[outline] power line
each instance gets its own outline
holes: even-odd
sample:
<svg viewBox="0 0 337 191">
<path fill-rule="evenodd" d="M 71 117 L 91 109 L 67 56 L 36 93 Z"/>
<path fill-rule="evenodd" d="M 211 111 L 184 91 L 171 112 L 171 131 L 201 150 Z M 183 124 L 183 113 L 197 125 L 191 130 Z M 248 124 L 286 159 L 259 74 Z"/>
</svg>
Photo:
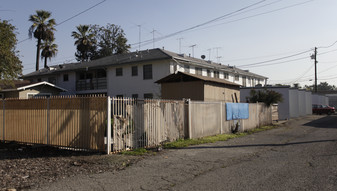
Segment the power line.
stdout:
<svg viewBox="0 0 337 191">
<path fill-rule="evenodd" d="M 238 15 L 238 12 L 242 13 L 243 10 L 247 9 L 256 5 L 265 2 L 263 1 L 259 1 L 259 2 L 252 4 L 243 8 L 239 9 L 235 11 L 216 18 L 211 20 L 194 26 L 189 28 L 172 33 L 168 35 L 156 38 L 155 40 L 158 41 L 174 36 L 178 34 L 192 30 L 193 30 L 202 26 L 209 24 L 213 22 L 216 22 L 223 19 Z M 246 17 L 231 21 L 203 28 L 203 29 L 211 27 L 216 26 L 223 24 L 226 24 L 239 21 L 242 20 L 254 17 L 279 11 L 297 6 L 299 6 L 310 2 L 315 0 L 310 0 L 295 4 L 294 4 L 277 9 L 261 13 Z M 149 45 L 147 44 L 151 43 L 151 40 L 146 40 L 142 42 L 145 45 Z M 139 43 L 135 43 L 130 45 L 132 45 L 132 46 L 137 44 Z M 273 3 L 270 3 L 266 5 L 269 5 Z M 260 8 L 262 7 L 264 6 L 260 6 Z"/>
<path fill-rule="evenodd" d="M 305 72 L 300 75 L 300 77 L 296 78 L 297 79 L 292 81 L 288 84 L 292 84 L 296 82 L 302 78 L 304 77 L 302 76 L 305 76 L 314 66 L 315 65 L 311 65 Z"/>
<path fill-rule="evenodd" d="M 321 46 L 316 48 L 329 48 L 333 46 L 337 43 L 337 41 L 335 41 L 335 42 L 328 46 Z"/>
<path fill-rule="evenodd" d="M 218 24 L 210 26 L 203 28 L 203 29 L 212 27 L 221 25 L 226 24 L 227 24 L 243 20 L 248 19 L 259 16 L 275 12 L 290 8 L 297 6 L 298 6 L 308 3 L 312 1 L 315 1 L 313 0 L 307 0 L 309 1 L 305 1 L 300 3 L 294 4 L 280 8 L 269 11 L 264 12 L 249 16 L 234 20 Z"/>
<path fill-rule="evenodd" d="M 274 59 L 258 62 L 250 64 L 240 65 L 237 66 L 242 67 L 255 66 L 259 65 L 264 66 L 266 65 L 260 65 L 263 64 L 267 63 L 281 60 L 293 57 L 307 53 L 311 51 L 312 50 L 308 50 L 306 51 L 305 51 L 298 53 L 287 56 L 282 57 Z M 299 58 L 302 59 L 307 58 L 309 57 L 301 57 L 303 58 Z M 294 61 L 296 60 L 291 60 Z M 278 63 L 273 63 L 276 64 Z M 273 65 L 272 63 L 271 65 Z"/>
<path fill-rule="evenodd" d="M 162 40 L 176 35 L 181 33 L 189 31 L 194 29 L 211 23 L 214 22 L 219 21 L 217 20 L 222 19 L 231 15 L 239 12 L 254 6 L 264 2 L 267 0 L 262 0 L 255 3 L 251 4 L 247 6 L 221 16 L 210 20 L 200 24 L 190 27 L 189 28 L 178 31 L 165 36 L 156 38 L 156 41 Z M 152 41 L 150 40 L 145 40 L 147 41 L 143 41 L 144 45 L 148 45 L 147 44 Z M 133 43 L 135 44 L 131 44 L 131 46 L 139 44 L 137 43 Z"/>
</svg>

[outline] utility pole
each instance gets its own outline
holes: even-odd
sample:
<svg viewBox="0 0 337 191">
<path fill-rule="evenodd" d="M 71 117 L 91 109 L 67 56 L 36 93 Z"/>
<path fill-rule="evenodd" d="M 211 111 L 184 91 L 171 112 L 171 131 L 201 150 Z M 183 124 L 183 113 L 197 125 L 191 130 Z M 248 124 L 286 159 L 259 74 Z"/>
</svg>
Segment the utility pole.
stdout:
<svg viewBox="0 0 337 191">
<path fill-rule="evenodd" d="M 197 45 L 195 44 L 190 46 L 188 46 L 192 48 L 192 57 L 194 57 L 194 47 Z"/>
<path fill-rule="evenodd" d="M 181 40 L 184 38 L 181 38 L 177 39 L 179 40 L 179 54 L 181 54 Z"/>
<path fill-rule="evenodd" d="M 314 59 L 315 73 L 315 77 L 314 88 L 314 92 L 317 93 L 317 47 L 314 48 L 314 53 L 315 54 L 311 55 L 311 59 Z"/>
</svg>

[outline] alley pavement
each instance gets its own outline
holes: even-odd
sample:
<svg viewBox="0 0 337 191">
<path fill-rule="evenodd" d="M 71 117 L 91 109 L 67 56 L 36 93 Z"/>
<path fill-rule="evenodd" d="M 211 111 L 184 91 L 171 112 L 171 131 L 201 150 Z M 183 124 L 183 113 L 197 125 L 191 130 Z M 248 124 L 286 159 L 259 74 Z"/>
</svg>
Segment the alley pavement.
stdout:
<svg viewBox="0 0 337 191">
<path fill-rule="evenodd" d="M 54 183 L 43 185 L 39 190 L 130 190 L 337 190 L 337 115 L 323 116 L 314 115 L 287 121 L 277 128 L 226 141 L 193 146 L 181 149 L 164 150 L 155 156 L 147 158 L 121 171 L 103 173 L 86 176 L 81 175 L 59 181 Z"/>
</svg>

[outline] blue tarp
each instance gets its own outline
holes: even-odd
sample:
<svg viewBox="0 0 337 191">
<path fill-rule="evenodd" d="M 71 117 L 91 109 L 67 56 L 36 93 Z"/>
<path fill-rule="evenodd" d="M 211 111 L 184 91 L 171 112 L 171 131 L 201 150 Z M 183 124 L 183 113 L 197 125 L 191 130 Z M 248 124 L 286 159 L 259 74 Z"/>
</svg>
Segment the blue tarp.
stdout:
<svg viewBox="0 0 337 191">
<path fill-rule="evenodd" d="M 226 108 L 227 120 L 245 119 L 248 119 L 249 117 L 249 104 L 247 103 L 226 103 Z"/>
</svg>

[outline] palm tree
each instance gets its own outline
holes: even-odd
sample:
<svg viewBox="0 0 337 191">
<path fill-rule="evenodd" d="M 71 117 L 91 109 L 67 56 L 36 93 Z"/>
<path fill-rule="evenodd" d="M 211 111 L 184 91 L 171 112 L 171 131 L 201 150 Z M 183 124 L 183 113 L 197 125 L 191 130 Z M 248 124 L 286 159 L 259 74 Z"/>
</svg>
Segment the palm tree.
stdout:
<svg viewBox="0 0 337 191">
<path fill-rule="evenodd" d="M 56 24 L 54 19 L 49 19 L 51 15 L 51 13 L 47 11 L 41 10 L 37 10 L 35 15 L 30 15 L 29 20 L 33 23 L 29 29 L 29 36 L 31 39 L 33 35 L 37 40 L 37 44 L 36 65 L 36 71 L 39 70 L 39 60 L 41 44 L 42 40 L 45 41 L 47 40 L 52 41 L 54 38 L 54 32 L 56 29 L 54 28 Z"/>
<path fill-rule="evenodd" d="M 77 31 L 73 31 L 71 36 L 76 40 L 74 44 L 75 45 L 77 46 L 77 53 L 75 53 L 75 57 L 76 56 L 78 61 L 89 61 L 90 59 L 93 55 L 91 54 L 94 54 L 96 47 L 95 45 L 96 43 L 95 35 L 89 25 L 80 25 L 76 27 L 77 29 Z"/>
<path fill-rule="evenodd" d="M 52 57 L 55 57 L 58 51 L 58 47 L 55 43 L 54 45 L 54 41 L 50 41 L 46 40 L 47 41 L 43 41 L 43 43 L 41 45 L 41 50 L 42 48 L 41 55 L 41 59 L 45 58 L 44 59 L 44 68 L 45 68 L 49 67 L 47 65 L 47 59 L 51 60 Z"/>
</svg>

